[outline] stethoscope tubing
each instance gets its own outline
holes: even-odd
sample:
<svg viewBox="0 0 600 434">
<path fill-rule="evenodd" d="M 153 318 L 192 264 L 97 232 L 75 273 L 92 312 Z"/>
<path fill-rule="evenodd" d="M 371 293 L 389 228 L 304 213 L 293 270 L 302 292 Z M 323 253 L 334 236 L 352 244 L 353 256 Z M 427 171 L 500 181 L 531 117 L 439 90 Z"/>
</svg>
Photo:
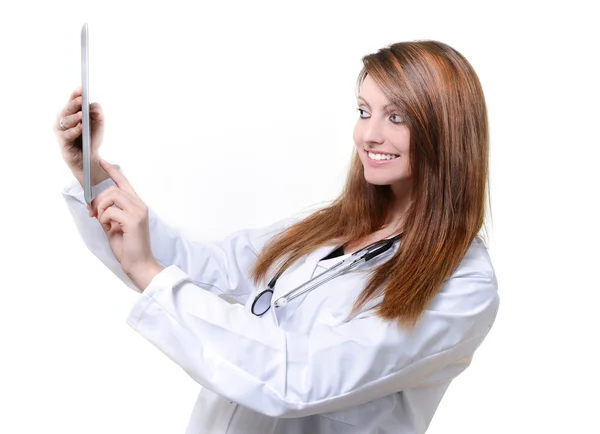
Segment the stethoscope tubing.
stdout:
<svg viewBox="0 0 600 434">
<path fill-rule="evenodd" d="M 336 272 L 332 272 L 336 268 L 343 265 L 345 261 L 341 261 L 333 267 L 327 270 L 296 288 L 278 298 L 274 303 L 274 307 L 281 307 L 287 304 L 287 303 L 304 294 L 311 291 L 321 285 L 326 283 L 358 265 L 362 262 L 365 262 L 363 257 L 356 259 L 345 267 Z M 311 282 L 315 283 L 312 285 L 308 286 Z M 320 280 L 323 276 L 327 276 L 321 280 Z"/>
<path fill-rule="evenodd" d="M 273 304 L 275 308 L 281 307 L 300 296 L 326 283 L 358 265 L 363 262 L 367 262 L 388 250 L 401 235 L 400 234 L 388 239 L 378 241 L 354 253 L 347 258 L 339 262 L 324 272 L 282 295 Z M 256 296 L 252 304 L 251 309 L 252 313 L 260 317 L 270 309 L 270 301 L 265 310 L 260 313 L 255 313 L 255 308 L 262 297 L 270 293 L 272 298 L 274 292 L 274 287 L 280 273 L 278 273 L 271 281 L 266 289 Z M 344 263 L 348 265 L 343 267 Z M 343 268 L 338 270 L 339 266 Z"/>
</svg>

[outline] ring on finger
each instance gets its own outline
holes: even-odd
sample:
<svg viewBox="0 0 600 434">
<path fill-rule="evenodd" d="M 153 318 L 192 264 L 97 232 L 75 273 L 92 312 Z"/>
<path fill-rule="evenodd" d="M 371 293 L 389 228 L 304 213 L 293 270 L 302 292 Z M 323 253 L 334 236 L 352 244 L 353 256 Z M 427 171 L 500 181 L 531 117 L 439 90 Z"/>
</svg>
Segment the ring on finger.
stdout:
<svg viewBox="0 0 600 434">
<path fill-rule="evenodd" d="M 59 122 L 59 125 L 61 129 L 62 130 L 64 131 L 68 129 L 63 125 L 63 119 L 65 118 L 61 118 Z"/>
</svg>

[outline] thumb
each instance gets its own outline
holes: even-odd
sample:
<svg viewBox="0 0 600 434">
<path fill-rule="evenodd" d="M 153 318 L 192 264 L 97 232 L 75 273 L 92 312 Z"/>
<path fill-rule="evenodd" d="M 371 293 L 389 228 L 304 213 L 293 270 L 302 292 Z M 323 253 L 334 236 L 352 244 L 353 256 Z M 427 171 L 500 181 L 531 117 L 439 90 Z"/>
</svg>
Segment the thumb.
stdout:
<svg viewBox="0 0 600 434">
<path fill-rule="evenodd" d="M 104 114 L 102 108 L 99 103 L 94 103 L 90 104 L 90 116 L 92 121 L 95 122 L 99 122 L 103 121 L 104 117 Z"/>
</svg>

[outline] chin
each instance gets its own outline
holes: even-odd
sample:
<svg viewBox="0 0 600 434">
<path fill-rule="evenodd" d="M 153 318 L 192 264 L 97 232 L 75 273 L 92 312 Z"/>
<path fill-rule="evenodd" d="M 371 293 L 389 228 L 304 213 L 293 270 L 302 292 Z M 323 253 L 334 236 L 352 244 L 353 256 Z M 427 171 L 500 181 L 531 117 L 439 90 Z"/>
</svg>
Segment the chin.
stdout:
<svg viewBox="0 0 600 434">
<path fill-rule="evenodd" d="M 365 173 L 365 180 L 370 184 L 377 185 L 381 186 L 390 185 L 398 181 L 398 179 L 392 179 L 388 177 L 377 176 L 373 176 Z"/>
</svg>

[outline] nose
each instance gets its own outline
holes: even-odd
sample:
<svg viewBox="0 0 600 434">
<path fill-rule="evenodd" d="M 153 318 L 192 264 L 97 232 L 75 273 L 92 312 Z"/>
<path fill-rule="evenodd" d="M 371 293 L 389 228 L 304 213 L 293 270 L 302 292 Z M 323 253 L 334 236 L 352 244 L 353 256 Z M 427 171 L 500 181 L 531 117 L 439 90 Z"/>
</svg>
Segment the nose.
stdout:
<svg viewBox="0 0 600 434">
<path fill-rule="evenodd" d="M 372 145 L 380 144 L 384 142 L 383 126 L 376 120 L 371 117 L 364 122 L 363 127 L 363 131 L 362 138 L 365 144 L 374 144 Z"/>
</svg>

